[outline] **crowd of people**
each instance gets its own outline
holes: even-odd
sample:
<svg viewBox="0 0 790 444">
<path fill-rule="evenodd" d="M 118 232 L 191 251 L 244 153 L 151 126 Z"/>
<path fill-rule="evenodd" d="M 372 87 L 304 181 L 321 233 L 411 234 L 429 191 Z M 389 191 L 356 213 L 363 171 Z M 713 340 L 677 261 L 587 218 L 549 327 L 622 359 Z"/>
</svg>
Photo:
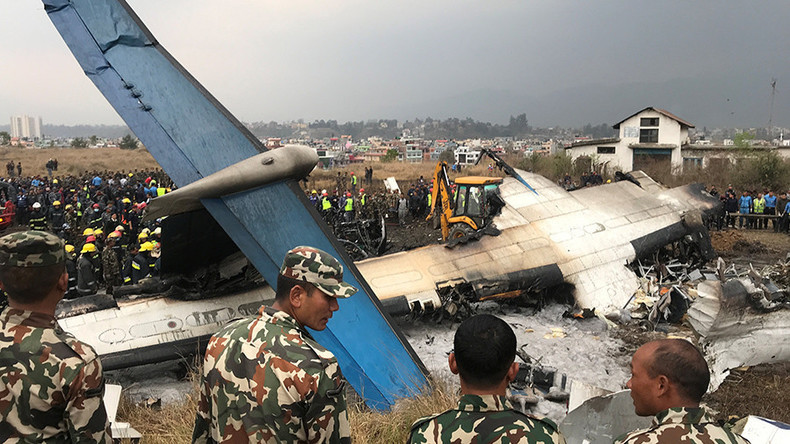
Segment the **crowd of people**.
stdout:
<svg viewBox="0 0 790 444">
<path fill-rule="evenodd" d="M 354 173 L 342 173 L 338 172 L 335 181 L 335 188 L 330 191 L 323 189 L 319 193 L 318 189 L 304 190 L 309 200 L 319 212 L 329 226 L 334 226 L 339 222 L 350 222 L 358 218 L 368 219 L 391 218 L 396 218 L 401 225 L 405 224 L 407 213 L 414 218 L 426 217 L 431 204 L 431 187 L 422 176 L 408 187 L 405 193 L 401 191 L 389 192 L 382 190 L 369 193 L 362 187 L 357 188 L 358 182 Z M 372 184 L 372 168 L 366 170 L 365 183 Z"/>
<path fill-rule="evenodd" d="M 744 190 L 737 194 L 731 184 L 723 193 L 719 193 L 715 186 L 710 187 L 709 194 L 720 199 L 722 206 L 720 211 L 709 223 L 709 229 L 715 228 L 721 230 L 728 227 L 741 229 L 745 228 L 754 229 L 772 229 L 776 232 L 787 233 L 790 225 L 790 192 L 781 191 L 778 195 L 772 190 L 766 188 L 762 191 Z"/>
<path fill-rule="evenodd" d="M 161 221 L 142 222 L 142 216 L 148 201 L 173 189 L 171 181 L 160 169 L 148 171 L 122 171 L 84 172 L 78 175 L 47 175 L 23 176 L 15 174 L 3 179 L 0 189 L 0 197 L 5 203 L 4 215 L 13 215 L 14 225 L 36 231 L 48 231 L 65 240 L 67 256 L 66 266 L 69 277 L 68 299 L 93 294 L 102 289 L 111 294 L 116 286 L 136 284 L 142 279 L 159 274 L 158 258 L 161 247 Z M 48 171 L 57 171 L 57 161 L 51 158 L 46 165 Z"/>
</svg>

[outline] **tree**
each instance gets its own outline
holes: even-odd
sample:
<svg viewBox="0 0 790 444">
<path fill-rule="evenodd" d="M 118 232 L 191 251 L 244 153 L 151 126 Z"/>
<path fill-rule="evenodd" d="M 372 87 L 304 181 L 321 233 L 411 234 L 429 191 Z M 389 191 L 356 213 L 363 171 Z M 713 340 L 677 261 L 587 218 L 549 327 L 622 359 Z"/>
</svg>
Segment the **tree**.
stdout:
<svg viewBox="0 0 790 444">
<path fill-rule="evenodd" d="M 78 137 L 71 140 L 71 147 L 76 148 L 86 148 L 88 145 L 86 140 L 82 138 Z"/>
<path fill-rule="evenodd" d="M 126 134 L 122 139 L 119 145 L 121 149 L 136 149 L 138 146 L 138 142 L 134 137 L 129 134 Z"/>
<path fill-rule="evenodd" d="M 381 159 L 382 162 L 391 162 L 397 159 L 398 157 L 398 150 L 396 149 L 388 149 L 386 153 Z"/>
<path fill-rule="evenodd" d="M 741 149 L 746 149 L 751 147 L 751 141 L 756 137 L 752 134 L 746 131 L 738 133 L 734 136 L 734 143 L 735 147 Z"/>
<path fill-rule="evenodd" d="M 11 142 L 10 141 L 11 138 L 9 133 L 5 131 L 0 131 L 0 145 L 7 145 Z"/>
<path fill-rule="evenodd" d="M 89 137 L 90 142 L 90 146 L 96 146 L 98 141 L 98 137 L 95 135 L 93 135 Z"/>
<path fill-rule="evenodd" d="M 449 163 L 447 164 L 451 164 L 455 163 L 454 149 L 447 148 L 439 154 L 439 161 L 443 161 Z"/>
</svg>

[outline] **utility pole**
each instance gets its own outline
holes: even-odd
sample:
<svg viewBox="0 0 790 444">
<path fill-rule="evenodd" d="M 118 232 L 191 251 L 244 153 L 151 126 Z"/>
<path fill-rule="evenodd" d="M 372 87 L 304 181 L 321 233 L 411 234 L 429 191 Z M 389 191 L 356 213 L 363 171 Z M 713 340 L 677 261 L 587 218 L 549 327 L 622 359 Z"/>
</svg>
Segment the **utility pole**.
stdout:
<svg viewBox="0 0 790 444">
<path fill-rule="evenodd" d="M 773 134 L 773 127 L 772 123 L 773 119 L 774 101 L 775 96 L 777 79 L 772 77 L 770 85 L 772 89 L 770 109 L 769 119 L 768 132 L 769 137 L 772 142 Z"/>
</svg>

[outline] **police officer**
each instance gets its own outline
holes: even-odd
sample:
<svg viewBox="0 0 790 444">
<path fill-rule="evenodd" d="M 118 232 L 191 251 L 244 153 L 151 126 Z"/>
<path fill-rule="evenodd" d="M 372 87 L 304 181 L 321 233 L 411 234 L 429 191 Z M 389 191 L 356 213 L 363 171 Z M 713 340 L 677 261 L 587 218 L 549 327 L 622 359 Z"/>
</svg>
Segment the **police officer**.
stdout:
<svg viewBox="0 0 790 444">
<path fill-rule="evenodd" d="M 619 444 L 659 444 L 684 442 L 697 443 L 748 444 L 748 441 L 724 427 L 718 425 L 707 410 L 699 405 L 702 398 L 708 388 L 710 376 L 707 364 L 701 353 L 688 341 L 681 339 L 663 339 L 645 344 L 636 351 L 631 362 L 632 375 L 626 385 L 630 389 L 636 414 L 642 416 L 655 416 L 651 428 L 635 431 L 622 436 L 614 441 Z"/>
<path fill-rule="evenodd" d="M 68 278 L 64 268 L 65 252 L 63 241 L 53 234 L 39 231 L 23 231 L 0 237 L 0 286 L 8 294 L 9 306 L 0 313 L 0 391 L 2 398 L 0 405 L 0 442 L 57 442 L 110 443 L 109 425 L 102 399 L 104 388 L 102 369 L 98 356 L 92 347 L 79 341 L 60 327 L 55 317 L 55 308 L 67 289 Z"/>
<path fill-rule="evenodd" d="M 457 408 L 435 415 L 419 419 L 412 425 L 409 443 L 497 443 L 501 442 L 524 443 L 566 443 L 553 422 L 522 413 L 514 409 L 506 396 L 507 385 L 514 379 L 520 367 L 515 361 L 516 337 L 509 325 L 493 315 L 484 314 L 474 316 L 461 323 L 454 337 L 454 351 L 447 357 L 451 373 L 459 374 L 462 395 Z"/>
<path fill-rule="evenodd" d="M 261 307 L 257 317 L 240 320 L 230 324 L 212 337 L 206 352 L 200 386 L 199 408 L 192 442 L 281 442 L 350 443 L 344 388 L 345 382 L 334 355 L 315 342 L 306 329 L 324 330 L 333 312 L 339 308 L 337 299 L 351 296 L 358 290 L 343 281 L 343 267 L 334 257 L 319 249 L 301 246 L 287 252 L 278 277 L 276 297 L 272 307 Z"/>
</svg>

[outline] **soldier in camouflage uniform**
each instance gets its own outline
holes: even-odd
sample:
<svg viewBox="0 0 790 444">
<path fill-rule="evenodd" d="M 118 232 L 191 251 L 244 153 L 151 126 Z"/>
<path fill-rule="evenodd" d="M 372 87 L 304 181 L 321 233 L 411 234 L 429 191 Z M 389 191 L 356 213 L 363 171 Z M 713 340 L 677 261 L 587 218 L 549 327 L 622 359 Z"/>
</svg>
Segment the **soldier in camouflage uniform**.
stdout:
<svg viewBox="0 0 790 444">
<path fill-rule="evenodd" d="M 516 377 L 519 367 L 515 360 L 516 338 L 508 324 L 495 316 L 484 314 L 471 317 L 460 325 L 454 337 L 454 350 L 448 357 L 450 370 L 455 374 L 459 374 L 462 394 L 457 408 L 435 415 L 419 419 L 412 426 L 409 442 L 413 444 L 422 443 L 484 444 L 491 443 L 566 443 L 553 421 L 518 412 L 506 398 L 507 385 Z"/>
<path fill-rule="evenodd" d="M 109 425 L 102 399 L 104 387 L 101 364 L 93 348 L 80 342 L 60 328 L 54 316 L 57 303 L 62 299 L 68 285 L 68 278 L 65 269 L 65 251 L 63 241 L 53 234 L 39 231 L 26 231 L 7 235 L 0 239 L 0 285 L 8 295 L 10 305 L 0 313 L 0 442 L 49 442 L 110 443 Z"/>
<path fill-rule="evenodd" d="M 256 317 L 240 320 L 229 324 L 211 338 L 205 356 L 193 443 L 245 442 L 277 443 L 281 442 L 350 443 L 350 436 L 344 389 L 345 381 L 334 355 L 315 342 L 304 327 L 322 331 L 338 306 L 337 298 L 349 297 L 358 290 L 343 281 L 343 266 L 328 253 L 311 247 L 296 247 L 287 253 L 278 276 L 276 298 L 272 307 L 262 307 Z"/>
<path fill-rule="evenodd" d="M 710 377 L 707 364 L 702 355 L 691 343 L 682 339 L 665 339 L 648 343 L 639 348 L 633 356 L 631 364 L 632 376 L 626 384 L 631 392 L 636 413 L 641 416 L 654 416 L 652 427 L 626 434 L 616 439 L 614 443 L 643 444 L 688 443 L 748 444 L 748 440 L 734 433 L 726 427 L 719 426 L 707 410 L 700 406 L 700 402 L 708 387 Z"/>
<path fill-rule="evenodd" d="M 117 253 L 114 248 L 117 240 L 116 236 L 111 232 L 107 239 L 105 248 L 102 250 L 101 255 L 102 270 L 107 294 L 112 294 L 113 288 L 122 285 L 122 280 L 120 272 L 120 267 Z"/>
</svg>

